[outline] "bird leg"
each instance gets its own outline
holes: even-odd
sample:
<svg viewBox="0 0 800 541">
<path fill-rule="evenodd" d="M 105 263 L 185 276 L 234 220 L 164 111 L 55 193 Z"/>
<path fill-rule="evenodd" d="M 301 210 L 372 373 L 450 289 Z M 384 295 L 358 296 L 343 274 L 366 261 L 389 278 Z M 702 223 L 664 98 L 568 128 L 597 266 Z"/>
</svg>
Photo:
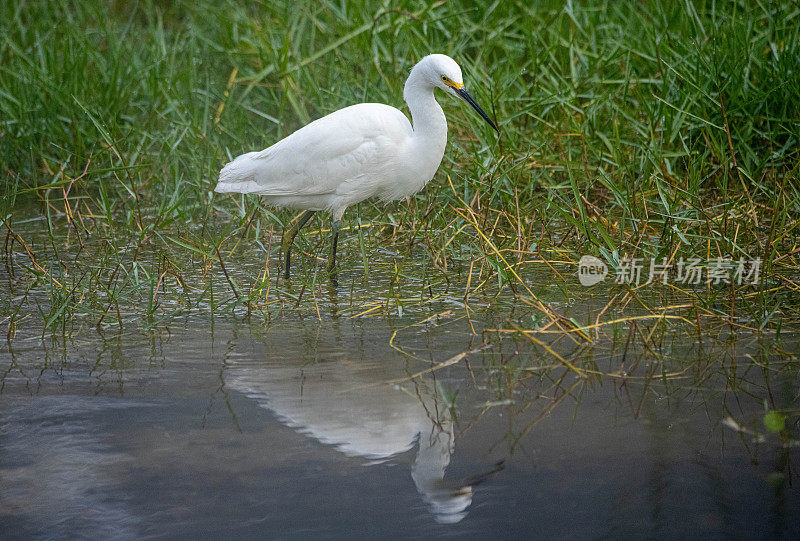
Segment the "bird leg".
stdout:
<svg viewBox="0 0 800 541">
<path fill-rule="evenodd" d="M 340 229 L 340 220 L 333 221 L 332 230 L 332 244 L 331 253 L 328 262 L 326 266 L 326 271 L 331 274 L 334 271 L 337 246 L 338 236 Z M 335 280 L 335 275 L 332 275 L 332 279 Z"/>
<path fill-rule="evenodd" d="M 291 252 L 291 248 L 295 238 L 301 228 L 305 225 L 315 212 L 311 210 L 305 210 L 294 219 L 289 227 L 285 229 L 282 239 L 282 248 L 285 254 L 285 278 L 289 279 Z"/>
</svg>

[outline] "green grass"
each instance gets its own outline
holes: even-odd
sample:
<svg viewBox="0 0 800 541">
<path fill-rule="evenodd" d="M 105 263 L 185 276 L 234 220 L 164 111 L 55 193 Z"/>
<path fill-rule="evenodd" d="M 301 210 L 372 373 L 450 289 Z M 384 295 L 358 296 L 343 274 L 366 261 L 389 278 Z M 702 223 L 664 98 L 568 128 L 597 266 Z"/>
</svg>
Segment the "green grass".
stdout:
<svg viewBox="0 0 800 541">
<path fill-rule="evenodd" d="M 796 2 L 538 2 L 532 8 L 528 2 L 172 2 L 53 2 L 21 0 L 0 5 L 0 215 L 7 232 L 3 255 L 8 275 L 0 308 L 12 335 L 22 316 L 36 306 L 46 330 L 84 317 L 101 326 L 131 320 L 147 328 L 186 311 L 297 305 L 314 309 L 325 278 L 309 256 L 324 254 L 326 217 L 304 232 L 293 291 L 274 279 L 279 245 L 271 238 L 293 214 L 264 208 L 255 197 L 214 194 L 213 188 L 220 166 L 239 153 L 265 147 L 311 120 L 354 102 L 375 101 L 402 107 L 402 87 L 411 65 L 428 52 L 446 52 L 462 65 L 470 91 L 502 128 L 501 139 L 467 108 L 441 95 L 451 131 L 441 171 L 421 195 L 386 207 L 366 202 L 348 212 L 342 267 L 363 266 L 362 276 L 370 278 L 370 253 L 387 244 L 427 260 L 397 258 L 385 308 L 402 310 L 410 291 L 434 294 L 460 282 L 459 296 L 510 290 L 516 297 L 536 305 L 530 273 L 547 265 L 541 261 L 572 260 L 587 252 L 613 261 L 623 257 L 762 257 L 764 267 L 759 288 L 724 287 L 678 293 L 695 311 L 771 330 L 798 319 L 798 227 L 800 220 L 800 9 Z M 621 311 L 638 295 L 617 285 Z M 264 251 L 272 253 L 274 266 L 264 273 Z"/>
</svg>

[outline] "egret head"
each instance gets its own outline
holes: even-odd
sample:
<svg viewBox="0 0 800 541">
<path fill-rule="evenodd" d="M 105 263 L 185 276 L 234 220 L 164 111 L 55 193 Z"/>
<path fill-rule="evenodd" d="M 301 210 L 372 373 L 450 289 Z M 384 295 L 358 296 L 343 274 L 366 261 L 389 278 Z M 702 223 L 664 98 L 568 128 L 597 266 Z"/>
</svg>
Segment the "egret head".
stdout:
<svg viewBox="0 0 800 541">
<path fill-rule="evenodd" d="M 419 68 L 423 70 L 424 76 L 428 83 L 435 87 L 440 88 L 446 92 L 457 97 L 466 102 L 475 109 L 482 118 L 487 121 L 492 128 L 499 133 L 497 126 L 495 124 L 475 101 L 467 91 L 464 86 L 461 69 L 455 61 L 447 55 L 439 54 L 432 54 L 425 57 L 415 66 L 415 70 Z"/>
<path fill-rule="evenodd" d="M 456 95 L 455 90 L 463 87 L 463 79 L 461 69 L 453 59 L 448 56 L 440 54 L 431 54 L 423 59 L 428 69 L 428 81 L 434 86 L 440 88 L 446 92 L 451 94 Z"/>
</svg>

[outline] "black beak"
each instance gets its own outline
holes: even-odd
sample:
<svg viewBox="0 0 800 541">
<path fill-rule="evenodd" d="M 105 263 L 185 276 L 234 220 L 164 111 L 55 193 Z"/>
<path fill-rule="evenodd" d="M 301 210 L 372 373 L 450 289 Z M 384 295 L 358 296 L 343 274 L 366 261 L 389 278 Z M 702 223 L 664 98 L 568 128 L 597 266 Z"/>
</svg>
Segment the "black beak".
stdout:
<svg viewBox="0 0 800 541">
<path fill-rule="evenodd" d="M 463 86 L 460 88 L 454 88 L 455 92 L 465 101 L 473 107 L 483 119 L 487 121 L 492 128 L 499 134 L 499 130 L 495 124 L 476 102 Z"/>
</svg>

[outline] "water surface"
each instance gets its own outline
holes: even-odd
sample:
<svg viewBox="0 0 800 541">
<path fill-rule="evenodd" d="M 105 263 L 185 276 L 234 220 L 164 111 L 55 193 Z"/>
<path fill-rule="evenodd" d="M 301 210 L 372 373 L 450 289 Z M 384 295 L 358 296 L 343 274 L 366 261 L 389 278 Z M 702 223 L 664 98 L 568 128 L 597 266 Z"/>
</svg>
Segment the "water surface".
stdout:
<svg viewBox="0 0 800 541">
<path fill-rule="evenodd" d="M 623 324 L 587 343 L 547 334 L 538 335 L 560 355 L 588 371 L 582 377 L 521 335 L 492 331 L 529 318 L 509 295 L 482 304 L 478 298 L 469 314 L 449 295 L 395 310 L 364 314 L 354 299 L 389 298 L 380 272 L 364 283 L 355 272 L 335 290 L 318 289 L 314 310 L 287 308 L 263 315 L 186 316 L 149 330 L 86 329 L 69 337 L 22 328 L 0 355 L 3 373 L 0 411 L 0 533 L 4 539 L 55 538 L 131 539 L 220 537 L 277 538 L 492 536 L 554 538 L 726 537 L 796 538 L 800 533 L 795 426 L 799 380 L 789 340 L 717 327 L 701 340 L 680 330 L 668 330 L 652 345 L 639 337 L 654 326 Z M 583 318 L 606 303 L 586 293 L 569 294 L 552 287 L 551 303 L 570 317 Z M 784 432 L 769 432 L 761 419 L 772 409 L 788 414 Z"/>
</svg>

